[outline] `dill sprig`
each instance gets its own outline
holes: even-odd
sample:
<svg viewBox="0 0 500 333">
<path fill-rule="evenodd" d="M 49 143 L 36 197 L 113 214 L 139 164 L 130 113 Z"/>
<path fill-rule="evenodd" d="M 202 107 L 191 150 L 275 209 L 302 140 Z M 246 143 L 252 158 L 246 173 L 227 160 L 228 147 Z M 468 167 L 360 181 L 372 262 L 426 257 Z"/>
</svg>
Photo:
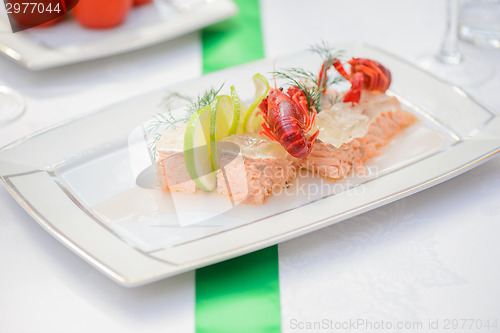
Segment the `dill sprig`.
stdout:
<svg viewBox="0 0 500 333">
<path fill-rule="evenodd" d="M 218 89 L 212 88 L 211 88 L 200 95 L 195 99 L 191 101 L 191 104 L 187 106 L 187 111 L 190 116 L 200 109 L 207 106 L 211 104 L 220 92 L 224 86 L 223 82 L 220 87 Z"/>
<path fill-rule="evenodd" d="M 157 143 L 160 139 L 164 130 L 172 128 L 175 128 L 177 124 L 183 123 L 188 121 L 189 117 L 175 118 L 172 114 L 170 107 L 164 114 L 160 113 L 154 116 L 152 120 L 145 126 L 144 130 L 147 137 L 150 138 L 149 148 L 155 161 L 157 157 Z"/>
<path fill-rule="evenodd" d="M 310 71 L 300 68 L 293 67 L 293 68 L 282 69 L 281 71 L 275 71 L 274 74 L 278 77 L 287 80 L 289 85 L 294 85 L 303 91 L 307 100 L 310 109 L 313 105 L 319 113 L 321 110 L 321 100 L 323 89 L 319 84 L 317 75 Z M 328 79 L 327 86 L 333 85 L 343 80 L 344 79 L 338 74 Z"/>
<path fill-rule="evenodd" d="M 291 68 L 283 69 L 279 71 L 275 71 L 273 74 L 288 81 L 287 83 L 298 87 L 305 93 L 309 108 L 314 106 L 318 112 L 321 111 L 321 102 L 322 94 L 327 87 L 339 83 L 345 79 L 338 73 L 330 76 L 325 84 L 319 83 L 319 75 L 303 68 L 293 67 Z M 310 50 L 318 54 L 325 65 L 323 70 L 326 72 L 331 65 L 336 61 L 340 59 L 344 56 L 344 51 L 335 49 L 331 47 L 324 41 L 320 42 L 322 43 L 311 46 Z M 339 101 L 334 100 L 330 100 L 332 105 Z M 325 73 L 321 77 L 325 77 Z"/>
<path fill-rule="evenodd" d="M 330 106 L 332 106 L 338 103 L 342 102 L 343 99 L 338 96 L 340 95 L 336 95 L 335 98 L 332 96 L 329 97 L 328 100 L 330 104 Z"/>
<path fill-rule="evenodd" d="M 160 113 L 154 116 L 152 120 L 145 126 L 145 132 L 148 137 L 151 137 L 151 142 L 149 147 L 155 160 L 156 160 L 157 154 L 156 144 L 160 140 L 163 130 L 174 128 L 179 124 L 188 122 L 191 116 L 200 109 L 211 104 L 222 89 L 224 85 L 224 83 L 217 89 L 211 88 L 194 98 L 175 92 L 168 92 L 159 104 L 167 110 L 163 113 Z M 185 113 L 182 117 L 177 117 L 173 115 L 172 103 L 189 103 L 185 107 Z"/>
<path fill-rule="evenodd" d="M 321 95 L 318 87 L 316 79 L 313 73 L 299 68 L 292 68 L 288 69 L 284 69 L 281 71 L 276 71 L 272 73 L 277 77 L 287 80 L 289 85 L 293 85 L 296 86 L 303 91 L 307 101 L 309 109 L 314 106 L 319 112 L 320 108 L 320 99 Z"/>
<path fill-rule="evenodd" d="M 299 79 L 308 80 L 316 84 L 318 83 L 317 80 L 316 74 L 311 71 L 306 70 L 302 68 L 295 67 L 291 67 L 284 70 L 286 71 Z"/>
<path fill-rule="evenodd" d="M 313 83 L 316 87 L 319 87 L 318 76 L 314 73 L 310 71 L 301 68 L 291 67 L 293 68 L 285 69 L 291 76 L 294 76 L 300 80 L 304 80 L 306 82 L 310 81 L 309 82 Z M 329 78 L 326 86 L 330 86 L 338 83 L 342 81 L 343 77 L 338 74 L 334 76 Z"/>
<path fill-rule="evenodd" d="M 329 65 L 338 60 L 341 60 L 345 55 L 345 51 L 343 50 L 338 50 L 334 48 L 329 46 L 327 42 L 323 41 L 319 44 L 315 44 L 310 46 L 310 50 L 313 52 L 318 54 L 323 61 L 323 62 L 327 62 L 328 60 Z"/>
<path fill-rule="evenodd" d="M 318 54 L 321 57 L 323 66 L 322 69 L 323 72 L 321 76 L 324 78 L 327 77 L 327 72 L 332 64 L 344 57 L 344 51 L 335 49 L 329 46 L 327 42 L 323 41 L 322 40 L 321 44 L 312 45 L 310 48 L 311 51 Z M 344 80 L 344 78 L 336 72 L 333 82 L 330 77 L 327 82 L 318 82 L 320 87 L 322 93 L 329 85 L 335 84 L 340 81 Z"/>
<path fill-rule="evenodd" d="M 195 112 L 202 108 L 211 104 L 215 98 L 220 92 L 224 86 L 224 82 L 218 89 L 213 88 L 213 87 L 207 90 L 203 93 L 194 98 L 175 92 L 169 92 L 163 99 L 160 105 L 166 107 L 169 113 L 171 108 L 172 103 L 177 102 L 187 102 L 186 108 L 187 118 L 191 117 Z"/>
</svg>

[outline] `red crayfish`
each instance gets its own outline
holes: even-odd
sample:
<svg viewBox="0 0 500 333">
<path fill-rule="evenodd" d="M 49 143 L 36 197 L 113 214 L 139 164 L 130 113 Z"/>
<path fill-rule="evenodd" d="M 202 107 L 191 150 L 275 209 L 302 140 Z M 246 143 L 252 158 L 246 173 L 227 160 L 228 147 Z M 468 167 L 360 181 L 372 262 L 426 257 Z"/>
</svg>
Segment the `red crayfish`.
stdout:
<svg viewBox="0 0 500 333">
<path fill-rule="evenodd" d="M 324 62 L 319 73 L 318 82 L 323 91 L 326 89 L 327 76 L 326 71 L 332 66 L 346 79 L 352 84 L 351 88 L 346 94 L 343 101 L 345 103 L 349 102 L 358 103 L 361 95 L 361 89 L 374 90 L 385 92 L 391 84 L 391 72 L 379 63 L 372 60 L 360 58 L 354 58 L 347 62 L 351 65 L 350 74 L 347 74 L 341 62 L 337 59 L 330 59 Z"/>
<path fill-rule="evenodd" d="M 314 106 L 309 107 L 306 97 L 303 91 L 296 86 L 290 86 L 285 95 L 282 88 L 276 89 L 271 88 L 268 95 L 259 105 L 264 115 L 265 122 L 262 123 L 263 129 L 261 133 L 278 142 L 293 156 L 297 158 L 305 158 L 310 154 L 313 145 L 319 133 L 319 130 L 308 138 L 306 135 L 312 128 L 317 111 Z M 312 114 L 308 113 L 311 108 Z"/>
</svg>

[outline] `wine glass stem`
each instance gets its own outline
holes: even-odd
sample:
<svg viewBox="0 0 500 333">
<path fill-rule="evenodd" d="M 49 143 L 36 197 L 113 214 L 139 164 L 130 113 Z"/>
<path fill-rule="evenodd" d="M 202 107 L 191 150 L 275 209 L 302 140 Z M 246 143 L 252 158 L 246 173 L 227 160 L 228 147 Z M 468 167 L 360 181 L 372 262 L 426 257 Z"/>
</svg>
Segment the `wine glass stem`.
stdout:
<svg viewBox="0 0 500 333">
<path fill-rule="evenodd" d="M 436 56 L 437 60 L 445 64 L 454 65 L 459 64 L 462 60 L 462 56 L 459 50 L 458 45 L 458 38 L 457 34 L 458 28 L 458 0 L 446 0 L 446 8 L 447 22 L 445 35 L 438 55 Z"/>
</svg>

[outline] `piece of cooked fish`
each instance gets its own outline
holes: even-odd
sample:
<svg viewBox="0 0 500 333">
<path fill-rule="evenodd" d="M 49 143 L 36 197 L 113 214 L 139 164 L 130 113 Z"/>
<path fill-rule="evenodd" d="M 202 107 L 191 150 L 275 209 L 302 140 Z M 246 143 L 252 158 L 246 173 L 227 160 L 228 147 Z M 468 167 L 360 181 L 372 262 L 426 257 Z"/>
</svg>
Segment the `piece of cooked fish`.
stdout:
<svg viewBox="0 0 500 333">
<path fill-rule="evenodd" d="M 315 127 L 321 131 L 310 155 L 305 159 L 299 160 L 299 165 L 320 175 L 335 180 L 344 178 L 354 171 L 359 172 L 364 171 L 366 163 L 381 153 L 381 148 L 389 143 L 392 137 L 416 121 L 416 117 L 402 109 L 398 99 L 379 92 L 363 91 L 361 97 L 360 103 L 353 105 L 349 103 L 338 103 L 318 114 Z"/>
<path fill-rule="evenodd" d="M 221 167 L 217 175 L 217 191 L 222 194 L 230 196 L 234 202 L 242 202 L 248 204 L 261 204 L 275 189 L 284 187 L 296 177 L 297 166 L 295 161 L 279 143 L 259 134 L 245 134 L 243 135 L 235 135 L 225 138 L 219 142 L 218 162 Z"/>
<path fill-rule="evenodd" d="M 167 190 L 188 193 L 193 193 L 197 190 L 197 186 L 191 178 L 186 168 L 184 160 L 183 148 L 184 136 L 187 124 L 179 124 L 178 126 L 170 128 L 164 131 L 160 139 L 156 144 L 158 156 L 156 164 L 157 168 L 157 175 L 160 186 L 162 190 Z"/>
</svg>

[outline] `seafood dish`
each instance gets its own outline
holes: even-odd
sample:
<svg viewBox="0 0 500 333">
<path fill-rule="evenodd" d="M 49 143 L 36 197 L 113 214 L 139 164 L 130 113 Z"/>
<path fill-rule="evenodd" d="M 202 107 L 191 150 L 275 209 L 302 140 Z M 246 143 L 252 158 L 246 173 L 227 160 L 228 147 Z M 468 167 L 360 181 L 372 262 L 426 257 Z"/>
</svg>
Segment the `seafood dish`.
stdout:
<svg viewBox="0 0 500 333">
<path fill-rule="evenodd" d="M 170 115 L 167 128 L 162 131 L 155 144 L 157 175 L 161 190 L 192 193 L 199 190 L 210 191 L 230 197 L 231 202 L 260 205 L 277 189 L 293 185 L 299 170 L 306 170 L 332 181 L 343 179 L 352 174 L 363 174 L 368 163 L 383 152 L 385 146 L 390 143 L 392 138 L 417 121 L 415 116 L 402 108 L 398 99 L 386 93 L 391 83 L 391 72 L 377 61 L 363 58 L 353 58 L 343 63 L 334 51 L 324 48 L 317 52 L 324 57 L 318 74 L 297 68 L 273 72 L 274 87 L 259 73 L 253 77 L 256 90 L 255 97 L 249 107 L 239 98 L 233 86 L 230 95 L 220 95 L 221 88 L 208 91 L 189 107 L 188 117 L 174 121 Z M 341 81 L 351 85 L 349 90 L 343 91 L 335 86 Z M 287 80 L 288 86 L 277 88 L 276 77 Z"/>
</svg>

